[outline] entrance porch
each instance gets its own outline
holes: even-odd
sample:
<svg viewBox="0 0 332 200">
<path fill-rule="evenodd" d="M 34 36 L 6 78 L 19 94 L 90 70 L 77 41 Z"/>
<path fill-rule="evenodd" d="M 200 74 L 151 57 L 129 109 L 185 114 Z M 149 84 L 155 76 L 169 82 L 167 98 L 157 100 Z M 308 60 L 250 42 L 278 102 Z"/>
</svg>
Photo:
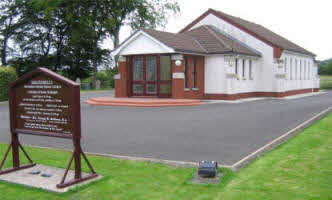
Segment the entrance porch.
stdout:
<svg viewBox="0 0 332 200">
<path fill-rule="evenodd" d="M 143 55 L 133 55 L 121 56 L 118 61 L 119 73 L 115 77 L 115 97 L 121 98 L 126 97 L 147 97 L 170 98 L 180 99 L 185 98 L 198 99 L 202 99 L 204 95 L 204 57 L 195 55 L 169 54 L 145 54 Z"/>
</svg>

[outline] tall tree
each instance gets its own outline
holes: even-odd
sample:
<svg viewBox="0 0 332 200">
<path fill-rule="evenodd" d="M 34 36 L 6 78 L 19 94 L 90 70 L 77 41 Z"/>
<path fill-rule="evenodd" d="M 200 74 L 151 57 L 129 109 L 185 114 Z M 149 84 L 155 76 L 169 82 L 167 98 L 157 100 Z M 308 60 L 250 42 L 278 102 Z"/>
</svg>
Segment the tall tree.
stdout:
<svg viewBox="0 0 332 200">
<path fill-rule="evenodd" d="M 17 22 L 19 17 L 21 16 L 20 10 L 22 3 L 21 1 L 17 0 L 3 0 L 0 4 L 0 49 L 1 61 L 2 65 L 7 65 L 7 60 L 8 54 L 13 50 L 9 47 L 8 43 L 11 38 L 22 25 L 22 24 Z"/>
<path fill-rule="evenodd" d="M 96 81 L 96 75 L 99 65 L 110 62 L 110 56 L 108 51 L 100 47 L 100 43 L 109 36 L 113 39 L 115 48 L 119 43 L 119 34 L 122 27 L 128 25 L 134 30 L 141 27 L 152 28 L 165 25 L 170 14 L 179 12 L 179 7 L 176 0 L 87 0 L 83 1 L 71 0 L 5 0 L 3 5 L 6 7 L 6 14 L 0 13 L 7 25 L 2 27 L 6 27 L 7 32 L 0 32 L 0 37 L 2 46 L 6 46 L 9 40 L 13 41 L 19 48 L 19 54 L 13 57 L 9 60 L 16 68 L 19 74 L 25 73 L 39 66 L 47 67 L 57 72 L 62 72 L 74 80 L 78 77 L 83 78 L 93 74 Z M 18 28 L 13 29 L 7 27 L 16 27 L 12 24 L 19 24 Z M 0 55 L 6 55 L 7 50 Z M 7 33 L 9 29 L 10 34 Z M 7 63 L 6 59 L 3 60 Z"/>
<path fill-rule="evenodd" d="M 113 42 L 113 48 L 118 48 L 120 41 L 120 32 L 122 27 L 126 26 L 130 26 L 133 32 L 140 28 L 153 28 L 160 27 L 164 28 L 166 25 L 170 16 L 176 14 L 180 12 L 180 7 L 177 0 L 126 0 L 120 1 L 114 0 L 116 1 L 112 1 L 112 5 L 108 11 L 110 21 L 112 25 L 108 30 L 108 32 Z M 117 65 L 117 59 L 119 58 L 115 57 L 115 64 Z"/>
<path fill-rule="evenodd" d="M 109 7 L 109 11 L 108 11 L 112 25 L 109 30 L 109 33 L 113 41 L 114 49 L 119 45 L 119 36 L 121 28 L 126 25 L 131 27 L 132 30 L 135 31 L 140 28 L 148 28 L 165 27 L 167 23 L 170 16 L 176 14 L 180 12 L 180 8 L 178 2 L 175 0 L 130 0 L 116 1 L 116 0 L 112 2 L 112 7 Z"/>
<path fill-rule="evenodd" d="M 29 71 L 38 66 L 45 66 L 57 72 L 61 72 L 65 74 L 70 78 L 75 79 L 78 77 L 83 78 L 90 76 L 92 68 L 91 66 L 93 57 L 95 50 L 99 54 L 106 54 L 106 52 L 101 50 L 99 47 L 93 48 L 96 39 L 93 36 L 95 31 L 91 27 L 88 20 L 86 19 L 88 7 L 80 2 L 75 0 L 33 0 L 25 2 L 22 20 L 27 21 L 24 31 L 15 37 L 16 41 L 20 46 L 22 54 L 22 58 L 16 58 L 13 62 L 18 69 L 19 73 L 23 73 Z M 98 54 L 95 59 L 97 63 L 101 61 L 103 57 Z"/>
</svg>

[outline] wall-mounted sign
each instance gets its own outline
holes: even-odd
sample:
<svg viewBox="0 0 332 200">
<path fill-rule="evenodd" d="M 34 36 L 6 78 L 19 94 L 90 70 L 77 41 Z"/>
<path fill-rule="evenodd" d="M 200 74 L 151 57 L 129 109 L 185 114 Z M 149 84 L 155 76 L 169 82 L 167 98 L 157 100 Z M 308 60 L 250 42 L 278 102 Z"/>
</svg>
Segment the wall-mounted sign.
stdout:
<svg viewBox="0 0 332 200">
<path fill-rule="evenodd" d="M 172 76 L 173 79 L 184 79 L 184 73 L 182 72 L 174 72 Z"/>
</svg>

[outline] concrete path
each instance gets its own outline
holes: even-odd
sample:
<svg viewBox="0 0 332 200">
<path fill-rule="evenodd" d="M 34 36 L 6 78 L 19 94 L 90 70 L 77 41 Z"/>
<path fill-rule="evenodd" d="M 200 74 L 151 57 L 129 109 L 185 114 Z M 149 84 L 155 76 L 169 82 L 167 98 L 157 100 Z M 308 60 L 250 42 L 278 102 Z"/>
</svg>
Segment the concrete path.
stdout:
<svg viewBox="0 0 332 200">
<path fill-rule="evenodd" d="M 91 106 L 82 104 L 82 115 L 83 147 L 84 151 L 100 153 L 106 153 L 160 159 L 184 161 L 198 161 L 204 159 L 218 160 L 221 164 L 230 165 L 251 153 L 279 136 L 332 105 L 332 91 L 321 95 L 304 97 L 299 99 L 280 100 L 272 99 L 259 100 L 234 104 L 224 103 L 209 104 L 193 107 L 142 108 Z M 71 148 L 71 142 L 64 139 L 30 136 L 23 135 L 21 140 L 23 144 L 62 148 Z M 8 104 L 0 104 L 0 142 L 9 142 L 9 133 Z M 105 94 L 99 93 L 98 95 L 105 96 Z"/>
</svg>

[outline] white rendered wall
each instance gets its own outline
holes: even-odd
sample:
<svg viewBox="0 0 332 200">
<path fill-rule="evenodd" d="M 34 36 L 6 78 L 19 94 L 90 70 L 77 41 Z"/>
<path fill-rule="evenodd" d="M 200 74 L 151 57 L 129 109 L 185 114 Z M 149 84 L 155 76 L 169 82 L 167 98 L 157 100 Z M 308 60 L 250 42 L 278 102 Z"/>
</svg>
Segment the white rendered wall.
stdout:
<svg viewBox="0 0 332 200">
<path fill-rule="evenodd" d="M 319 80 L 317 72 L 317 67 L 315 67 L 314 62 L 314 58 L 309 56 L 304 55 L 287 51 L 282 53 L 281 59 L 284 60 L 284 67 L 280 69 L 279 68 L 280 73 L 284 73 L 285 75 L 285 79 L 283 80 L 284 84 L 284 90 L 287 91 L 303 89 L 315 88 L 319 88 Z M 296 64 L 297 62 L 297 67 L 295 66 Z"/>
<path fill-rule="evenodd" d="M 162 45 L 154 41 L 150 38 L 143 34 L 141 34 L 137 37 L 126 46 L 120 51 L 119 55 L 129 55 L 148 54 L 155 54 L 172 53 Z"/>
<path fill-rule="evenodd" d="M 219 55 L 215 55 L 213 56 L 206 56 L 205 59 L 205 79 L 204 77 L 205 85 L 205 93 L 208 94 L 223 94 L 227 93 L 226 70 L 226 64 L 224 58 L 224 56 Z"/>
<path fill-rule="evenodd" d="M 260 60 L 248 58 L 249 57 L 238 57 L 238 78 L 234 77 L 229 77 L 235 75 L 235 66 L 230 67 L 224 56 L 225 55 L 214 55 L 210 56 L 205 56 L 205 94 L 233 94 L 260 91 L 262 81 L 258 78 L 262 76 Z M 250 79 L 249 72 L 249 59 L 253 60 L 252 61 L 252 79 Z M 243 64 L 242 59 L 246 59 L 245 66 L 245 77 L 242 76 Z"/>
<path fill-rule="evenodd" d="M 277 87 L 276 80 L 275 76 L 272 70 L 274 64 L 273 63 L 274 59 L 273 54 L 273 48 L 269 45 L 254 37 L 238 28 L 219 18 L 212 14 L 210 14 L 204 18 L 191 28 L 192 29 L 196 28 L 203 25 L 212 25 L 217 27 L 227 33 L 231 35 L 235 38 L 243 42 L 249 46 L 259 51 L 262 55 L 261 62 L 257 65 L 262 65 L 257 67 L 260 71 L 255 73 L 261 75 L 256 77 L 256 79 L 260 79 L 260 84 L 256 86 L 257 91 L 267 91 L 265 92 L 273 91 L 277 91 Z M 234 89 L 237 90 L 239 89 Z"/>
</svg>

